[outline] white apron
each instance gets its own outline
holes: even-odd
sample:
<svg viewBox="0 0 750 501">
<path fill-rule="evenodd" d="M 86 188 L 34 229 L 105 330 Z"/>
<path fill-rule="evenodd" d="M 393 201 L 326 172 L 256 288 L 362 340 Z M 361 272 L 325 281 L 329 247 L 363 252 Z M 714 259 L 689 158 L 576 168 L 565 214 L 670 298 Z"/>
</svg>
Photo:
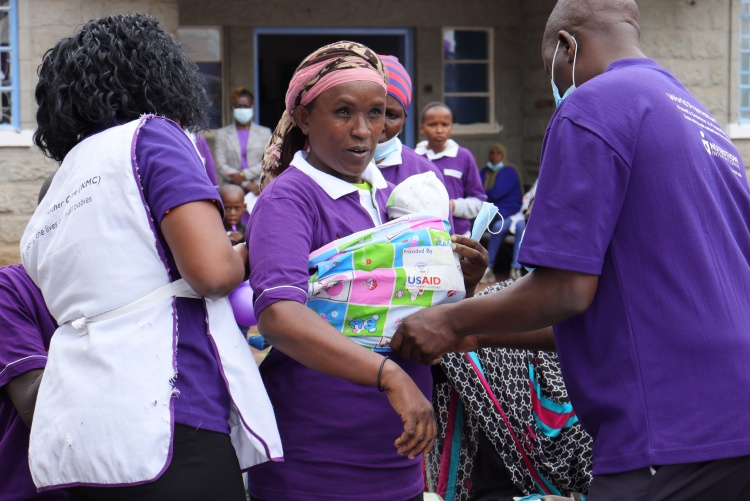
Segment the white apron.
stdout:
<svg viewBox="0 0 750 501">
<path fill-rule="evenodd" d="M 135 170 L 135 141 L 141 126 L 152 117 L 114 127 L 82 141 L 66 156 L 48 192 L 29 223 L 21 241 L 22 262 L 42 292 L 48 307 L 60 325 L 51 341 L 49 356 L 37 401 L 30 440 L 30 466 L 34 483 L 41 488 L 80 484 L 137 484 L 157 479 L 170 463 L 173 426 L 174 379 L 178 374 L 175 355 L 178 344 L 179 325 L 174 296 L 199 297 L 182 279 L 170 285 L 167 264 Z M 229 422 L 232 440 L 242 469 L 270 459 L 281 459 L 283 455 L 273 410 L 250 351 L 235 322 L 228 299 L 204 299 L 208 315 L 208 328 L 232 401 Z"/>
</svg>

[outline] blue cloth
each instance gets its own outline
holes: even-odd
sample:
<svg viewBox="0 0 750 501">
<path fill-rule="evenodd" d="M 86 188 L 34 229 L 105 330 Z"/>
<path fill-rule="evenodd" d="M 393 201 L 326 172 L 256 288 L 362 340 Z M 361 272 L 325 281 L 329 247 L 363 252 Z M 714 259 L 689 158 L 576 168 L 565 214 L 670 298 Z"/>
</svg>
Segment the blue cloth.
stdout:
<svg viewBox="0 0 750 501">
<path fill-rule="evenodd" d="M 499 250 L 505 237 L 509 234 L 510 223 L 509 218 L 521 209 L 523 195 L 518 174 L 512 166 L 506 165 L 497 172 L 494 184 L 491 189 L 486 190 L 488 201 L 494 203 L 505 220 L 501 230 L 502 219 L 498 217 L 490 227 L 493 234 L 490 238 L 488 247 L 489 259 L 489 268 L 493 267 Z M 488 175 L 494 174 L 486 165 L 479 173 L 483 185 Z M 518 267 L 517 259 L 514 258 L 515 266 Z"/>
<path fill-rule="evenodd" d="M 487 201 L 495 204 L 498 208 L 500 213 L 506 220 L 521 209 L 523 195 L 518 174 L 514 167 L 507 165 L 497 172 L 494 184 L 491 189 L 485 189 L 487 196 Z M 491 170 L 485 166 L 480 172 L 480 177 L 483 184 L 488 174 L 492 174 Z"/>
</svg>

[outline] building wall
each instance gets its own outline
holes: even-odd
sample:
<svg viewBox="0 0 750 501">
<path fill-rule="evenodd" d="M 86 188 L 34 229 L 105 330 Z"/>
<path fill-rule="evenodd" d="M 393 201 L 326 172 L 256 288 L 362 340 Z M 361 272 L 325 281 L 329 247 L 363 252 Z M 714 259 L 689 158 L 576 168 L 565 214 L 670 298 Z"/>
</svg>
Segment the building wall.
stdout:
<svg viewBox="0 0 750 501">
<path fill-rule="evenodd" d="M 412 111 L 417 113 L 427 102 L 442 99 L 442 68 L 441 64 L 442 28 L 446 26 L 463 27 L 490 27 L 494 29 L 495 78 L 495 113 L 497 122 L 503 126 L 502 133 L 454 136 L 458 143 L 470 149 L 480 163 L 485 163 L 490 144 L 501 141 L 507 144 L 511 161 L 521 165 L 523 153 L 523 104 L 524 32 L 524 5 L 530 3 L 520 0 L 469 0 L 461 2 L 444 2 L 437 5 L 435 1 L 417 0 L 406 2 L 399 0 L 382 0 L 378 2 L 360 3 L 338 0 L 303 3 L 297 0 L 276 0 L 272 2 L 227 0 L 206 9 L 205 2 L 194 0 L 180 0 L 180 24 L 186 26 L 224 26 L 227 60 L 225 91 L 236 85 L 248 85 L 254 78 L 252 55 L 253 27 L 408 27 L 414 30 L 415 62 Z M 243 56 L 237 57 L 234 51 L 241 51 Z M 543 15 L 545 21 L 551 7 Z M 545 1 L 550 6 L 555 2 Z"/>
<path fill-rule="evenodd" d="M 61 38 L 72 34 L 76 28 L 90 19 L 112 14 L 143 12 L 152 14 L 159 19 L 167 30 L 175 32 L 178 25 L 178 0 L 153 0 L 131 1 L 99 0 L 20 0 L 19 4 L 19 47 L 21 94 L 21 132 L 9 131 L 0 131 L 0 265 L 20 262 L 19 241 L 30 217 L 36 208 L 39 189 L 44 179 L 57 168 L 57 163 L 43 157 L 39 149 L 32 145 L 31 136 L 35 127 L 35 113 L 36 107 L 33 95 L 37 80 L 36 71 L 46 50 L 51 47 Z"/>
</svg>

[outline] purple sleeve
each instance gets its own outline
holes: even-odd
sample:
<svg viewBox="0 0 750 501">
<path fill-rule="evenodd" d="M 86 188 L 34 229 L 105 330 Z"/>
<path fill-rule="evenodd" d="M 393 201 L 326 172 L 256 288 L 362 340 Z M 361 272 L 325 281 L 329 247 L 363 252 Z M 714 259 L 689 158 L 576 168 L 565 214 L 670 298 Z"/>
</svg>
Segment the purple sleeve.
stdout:
<svg viewBox="0 0 750 501">
<path fill-rule="evenodd" d="M 41 293 L 19 265 L 0 268 L 0 388 L 4 387 L 14 378 L 31 370 L 45 368 L 47 357 L 47 344 L 55 328 L 54 321 L 44 305 Z M 21 273 L 25 275 L 26 280 L 22 280 Z"/>
<path fill-rule="evenodd" d="M 205 138 L 200 135 L 196 135 L 196 144 L 197 148 L 204 160 L 206 173 L 214 186 L 218 186 L 219 184 L 217 177 L 214 161 L 210 148 Z"/>
<path fill-rule="evenodd" d="M 203 200 L 213 201 L 222 213 L 223 219 L 223 210 L 217 190 L 206 174 L 206 170 L 190 140 L 178 125 L 166 119 L 153 118 L 142 127 L 137 138 L 136 155 L 139 172 L 146 200 L 158 225 L 169 210 L 187 203 Z"/>
<path fill-rule="evenodd" d="M 550 128 L 544 146 L 539 180 L 534 203 L 519 254 L 519 262 L 532 266 L 542 266 L 597 275 L 601 273 L 601 268 L 623 205 L 630 177 L 630 167 L 613 149 L 598 136 L 565 118 L 555 120 Z"/>
<path fill-rule="evenodd" d="M 273 190 L 278 186 L 272 185 L 262 193 L 251 214 L 248 235 L 248 243 L 251 269 L 250 282 L 255 298 L 255 313 L 258 318 L 264 309 L 277 301 L 290 300 L 306 304 L 309 277 L 308 266 L 308 258 L 312 244 L 312 211 L 298 201 L 283 197 L 273 197 Z"/>
<path fill-rule="evenodd" d="M 463 179 L 464 183 L 464 191 L 463 198 L 473 197 L 483 201 L 487 201 L 487 195 L 480 177 L 479 170 L 473 155 L 470 151 L 464 148 L 461 148 L 461 152 L 463 153 L 465 166 Z"/>
</svg>

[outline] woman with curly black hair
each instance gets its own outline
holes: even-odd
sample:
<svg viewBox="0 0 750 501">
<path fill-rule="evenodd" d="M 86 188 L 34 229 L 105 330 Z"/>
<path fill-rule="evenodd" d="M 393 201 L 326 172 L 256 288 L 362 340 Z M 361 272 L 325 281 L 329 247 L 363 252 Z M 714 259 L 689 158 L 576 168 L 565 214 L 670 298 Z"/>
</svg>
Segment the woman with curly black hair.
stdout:
<svg viewBox="0 0 750 501">
<path fill-rule="evenodd" d="M 245 246 L 232 247 L 222 226 L 222 205 L 196 151 L 182 127 L 195 128 L 204 124 L 207 100 L 195 66 L 152 16 L 128 15 L 91 20 L 72 36 L 61 40 L 44 55 L 35 95 L 39 106 L 34 142 L 61 166 L 22 238 L 22 260 L 60 326 L 53 337 L 31 431 L 30 464 L 35 484 L 42 490 L 67 486 L 74 499 L 116 499 L 245 500 L 240 470 L 270 459 L 281 459 L 282 452 L 273 412 L 249 349 L 237 328 L 226 296 L 244 279 L 247 251 Z"/>
</svg>

